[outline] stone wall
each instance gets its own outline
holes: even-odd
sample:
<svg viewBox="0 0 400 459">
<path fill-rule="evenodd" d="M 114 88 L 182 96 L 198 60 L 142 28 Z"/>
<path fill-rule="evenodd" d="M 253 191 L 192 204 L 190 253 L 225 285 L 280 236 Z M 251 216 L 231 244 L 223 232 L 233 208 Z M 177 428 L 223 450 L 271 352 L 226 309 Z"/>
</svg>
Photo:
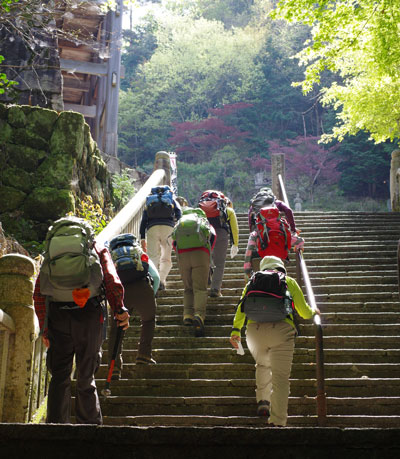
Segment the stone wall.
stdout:
<svg viewBox="0 0 400 459">
<path fill-rule="evenodd" d="M 89 128 L 82 115 L 74 112 L 58 112 L 38 107 L 0 104 L 0 220 L 6 233 L 12 235 L 19 241 L 42 241 L 49 225 L 54 221 L 70 211 L 74 212 L 77 200 L 89 194 L 103 209 L 111 206 L 112 194 L 111 176 L 96 144 L 91 137 Z"/>
</svg>

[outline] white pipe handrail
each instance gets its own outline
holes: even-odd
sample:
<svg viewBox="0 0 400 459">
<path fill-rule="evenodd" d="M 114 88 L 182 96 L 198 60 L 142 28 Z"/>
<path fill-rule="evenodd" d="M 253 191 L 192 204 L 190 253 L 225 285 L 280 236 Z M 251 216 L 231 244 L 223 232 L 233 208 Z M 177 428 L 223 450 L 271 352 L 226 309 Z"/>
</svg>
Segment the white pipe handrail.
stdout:
<svg viewBox="0 0 400 459">
<path fill-rule="evenodd" d="M 128 232 L 132 232 L 138 237 L 139 217 L 141 218 L 141 212 L 144 207 L 145 201 L 147 196 L 150 192 L 152 187 L 158 186 L 163 183 L 165 176 L 165 169 L 156 169 L 151 175 L 147 181 L 133 197 L 102 231 L 96 236 L 96 241 L 103 245 L 113 237 L 121 233 Z M 133 231 L 134 225 L 131 223 L 136 219 L 137 223 L 135 230 L 137 231 Z"/>
</svg>

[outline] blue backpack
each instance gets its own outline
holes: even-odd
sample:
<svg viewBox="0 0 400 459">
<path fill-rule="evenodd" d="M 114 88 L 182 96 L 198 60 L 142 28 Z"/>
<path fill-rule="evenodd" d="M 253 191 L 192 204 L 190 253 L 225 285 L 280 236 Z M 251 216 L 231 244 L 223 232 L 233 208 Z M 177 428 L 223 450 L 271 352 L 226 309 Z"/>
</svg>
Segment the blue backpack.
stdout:
<svg viewBox="0 0 400 459">
<path fill-rule="evenodd" d="M 174 205 L 173 194 L 170 187 L 167 185 L 163 186 L 153 187 L 151 190 L 151 194 L 147 196 L 146 201 L 145 209 L 147 210 L 147 215 L 149 219 L 169 218 L 173 218 L 174 214 Z"/>
<path fill-rule="evenodd" d="M 142 249 L 135 236 L 129 232 L 115 237 L 109 242 L 109 249 L 119 277 L 123 284 L 127 284 L 150 276 L 149 271 L 148 256 Z"/>
</svg>

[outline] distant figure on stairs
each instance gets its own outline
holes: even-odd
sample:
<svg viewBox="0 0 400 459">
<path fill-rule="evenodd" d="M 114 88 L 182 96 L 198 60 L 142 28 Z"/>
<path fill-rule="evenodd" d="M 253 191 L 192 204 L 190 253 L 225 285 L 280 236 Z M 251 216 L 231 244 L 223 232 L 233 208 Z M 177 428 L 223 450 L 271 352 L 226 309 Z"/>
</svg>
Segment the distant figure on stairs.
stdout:
<svg viewBox="0 0 400 459">
<path fill-rule="evenodd" d="M 214 229 L 209 223 L 204 212 L 199 208 L 191 208 L 189 207 L 183 210 L 181 219 L 177 223 L 172 234 L 174 248 L 177 253 L 178 266 L 184 286 L 183 324 L 186 326 L 193 326 L 195 337 L 201 337 L 205 335 L 204 325 L 206 314 L 208 280 L 211 256 L 211 252 L 213 248 L 217 237 Z"/>
<path fill-rule="evenodd" d="M 181 217 L 181 207 L 173 195 L 170 187 L 167 185 L 152 188 L 151 192 L 147 198 L 145 208 L 140 225 L 140 233 L 142 248 L 150 257 L 159 273 L 160 279 L 159 291 L 163 290 L 167 288 L 166 280 L 172 266 L 171 254 L 172 248 L 170 235 L 175 224 Z"/>
<path fill-rule="evenodd" d="M 300 316 L 308 320 L 315 314 L 320 314 L 318 309 L 314 310 L 306 303 L 304 296 L 297 282 L 286 274 L 286 270 L 283 262 L 280 258 L 273 256 L 267 256 L 262 259 L 260 267 L 261 271 L 254 274 L 244 289 L 234 319 L 230 340 L 231 345 L 237 350 L 241 339 L 241 331 L 247 319 L 246 340 L 248 348 L 256 363 L 256 387 L 257 415 L 267 417 L 269 426 L 287 426 L 288 401 L 290 386 L 289 379 L 291 371 L 296 333 L 293 318 L 293 306 Z"/>
<path fill-rule="evenodd" d="M 212 254 L 212 258 L 213 264 L 210 276 L 211 283 L 210 288 L 210 297 L 218 297 L 222 296 L 221 289 L 225 265 L 228 246 L 230 241 L 231 245 L 230 257 L 233 258 L 238 254 L 239 229 L 235 212 L 231 200 L 225 196 L 222 192 L 214 190 L 207 190 L 202 193 L 199 202 L 199 207 L 206 213 L 209 223 L 214 227 L 217 237 L 216 242 Z"/>
</svg>

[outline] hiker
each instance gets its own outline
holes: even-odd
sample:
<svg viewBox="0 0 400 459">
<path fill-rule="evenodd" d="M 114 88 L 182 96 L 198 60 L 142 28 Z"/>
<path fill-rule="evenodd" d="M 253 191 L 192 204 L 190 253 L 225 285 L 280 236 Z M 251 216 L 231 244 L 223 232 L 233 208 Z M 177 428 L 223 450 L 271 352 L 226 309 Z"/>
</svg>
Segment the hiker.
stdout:
<svg viewBox="0 0 400 459">
<path fill-rule="evenodd" d="M 245 253 L 244 270 L 246 283 L 252 272 L 259 271 L 260 262 L 262 258 L 269 255 L 276 256 L 286 261 L 288 260 L 288 253 L 292 246 L 292 241 L 296 241 L 296 249 L 300 249 L 300 238 L 304 245 L 304 240 L 296 235 L 296 237 L 290 233 L 289 226 L 285 219 L 280 217 L 278 208 L 273 203 L 270 206 L 261 208 L 257 214 L 254 225 L 254 229 L 249 235 L 248 241 Z"/>
<path fill-rule="evenodd" d="M 199 206 L 205 213 L 208 219 L 209 223 L 213 226 L 217 236 L 215 246 L 212 252 L 212 260 L 213 264 L 210 275 L 210 297 L 222 297 L 221 288 L 225 266 L 227 251 L 229 243 L 231 241 L 231 249 L 230 254 L 232 259 L 238 254 L 238 248 L 239 230 L 236 215 L 232 203 L 222 192 L 213 190 L 208 190 L 202 193 L 199 202 Z"/>
<path fill-rule="evenodd" d="M 321 314 L 318 309 L 313 310 L 306 302 L 303 294 L 296 280 L 286 275 L 286 270 L 283 262 L 279 257 L 267 256 L 262 259 L 260 267 L 261 271 L 254 274 L 244 289 L 234 318 L 230 341 L 231 345 L 237 350 L 241 341 L 241 331 L 247 318 L 246 338 L 247 346 L 256 363 L 256 387 L 257 415 L 268 417 L 269 426 L 286 426 L 287 420 L 288 401 L 290 385 L 289 380 L 293 357 L 296 331 L 293 319 L 293 307 L 302 318 L 309 319 L 315 314 Z"/>
<path fill-rule="evenodd" d="M 216 238 L 215 230 L 209 223 L 204 212 L 199 208 L 187 208 L 182 213 L 182 217 L 177 223 L 172 234 L 174 250 L 176 250 L 179 270 L 184 286 L 184 297 L 183 320 L 184 326 L 194 326 L 194 333 L 196 337 L 201 337 L 205 335 L 204 322 L 205 322 L 207 301 L 207 291 L 211 252 L 214 246 Z"/>
<path fill-rule="evenodd" d="M 150 193 L 146 199 L 145 209 L 143 213 L 140 225 L 140 230 L 141 244 L 144 251 L 148 253 L 149 257 L 153 262 L 159 273 L 160 279 L 159 291 L 165 290 L 167 286 L 166 279 L 172 266 L 171 254 L 172 248 L 170 236 L 176 221 L 180 220 L 181 214 L 181 209 L 179 204 L 174 198 L 170 187 L 167 185 L 152 188 Z"/>
<path fill-rule="evenodd" d="M 46 237 L 44 259 L 36 282 L 33 296 L 35 311 L 39 321 L 43 341 L 47 349 L 47 366 L 52 376 L 49 386 L 47 408 L 47 423 L 70 423 L 71 401 L 71 377 L 74 355 L 76 363 L 76 391 L 75 412 L 76 422 L 80 424 L 102 424 L 102 417 L 94 375 L 100 364 L 105 318 L 107 313 L 104 299 L 103 290 L 112 310 L 117 324 L 125 330 L 129 325 L 129 314 L 123 303 L 124 290 L 117 274 L 109 252 L 106 248 L 94 241 L 94 233 L 89 223 L 76 217 L 66 217 L 58 220 L 50 227 Z"/>
<path fill-rule="evenodd" d="M 142 249 L 135 236 L 129 232 L 115 236 L 108 244 L 114 264 L 124 288 L 124 303 L 131 317 L 135 311 L 140 317 L 141 329 L 135 363 L 139 365 L 157 364 L 152 355 L 152 341 L 154 336 L 156 307 L 156 296 L 160 281 L 158 272 L 153 262 Z M 116 380 L 120 379 L 123 366 L 122 353 L 122 342 L 118 348 L 111 379 Z M 117 323 L 111 322 L 108 349 L 108 360 L 110 365 L 117 335 Z"/>
<path fill-rule="evenodd" d="M 255 227 L 256 220 L 256 216 L 262 207 L 266 207 L 274 204 L 278 209 L 280 213 L 284 213 L 287 221 L 289 224 L 292 234 L 298 234 L 299 232 L 296 227 L 296 226 L 292 209 L 283 202 L 277 199 L 276 198 L 271 188 L 267 187 L 263 187 L 251 198 L 248 213 L 248 221 L 250 232 L 254 231 Z"/>
</svg>

